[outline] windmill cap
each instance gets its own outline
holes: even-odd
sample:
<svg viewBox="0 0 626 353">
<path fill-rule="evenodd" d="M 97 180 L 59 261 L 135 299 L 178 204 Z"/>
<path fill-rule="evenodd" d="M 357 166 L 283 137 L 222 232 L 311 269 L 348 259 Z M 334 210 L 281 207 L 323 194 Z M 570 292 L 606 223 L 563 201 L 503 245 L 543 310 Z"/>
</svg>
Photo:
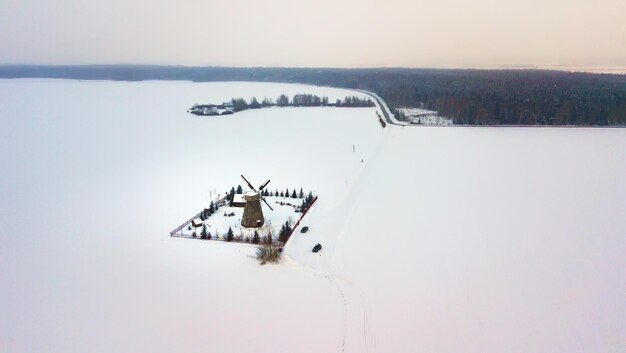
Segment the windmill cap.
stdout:
<svg viewBox="0 0 626 353">
<path fill-rule="evenodd" d="M 260 197 L 258 193 L 251 192 L 253 193 L 247 193 L 244 197 L 244 198 L 247 202 L 250 201 L 256 201 L 260 200 Z"/>
</svg>

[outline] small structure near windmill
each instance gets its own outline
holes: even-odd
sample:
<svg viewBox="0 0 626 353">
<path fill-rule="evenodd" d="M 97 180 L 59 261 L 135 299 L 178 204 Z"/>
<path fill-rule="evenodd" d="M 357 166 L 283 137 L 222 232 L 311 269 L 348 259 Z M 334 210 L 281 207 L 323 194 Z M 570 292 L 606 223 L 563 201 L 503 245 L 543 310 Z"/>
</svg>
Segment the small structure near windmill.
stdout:
<svg viewBox="0 0 626 353">
<path fill-rule="evenodd" d="M 233 195 L 232 206 L 235 207 L 245 207 L 246 203 L 245 195 L 243 194 L 235 194 Z"/>
<path fill-rule="evenodd" d="M 251 183 L 242 175 L 241 176 L 251 190 L 244 197 L 246 202 L 241 223 L 242 226 L 248 228 L 260 228 L 265 222 L 260 202 L 262 200 L 273 212 L 273 209 L 260 193 L 268 185 L 270 181 L 269 179 L 262 184 L 257 191 Z"/>
</svg>

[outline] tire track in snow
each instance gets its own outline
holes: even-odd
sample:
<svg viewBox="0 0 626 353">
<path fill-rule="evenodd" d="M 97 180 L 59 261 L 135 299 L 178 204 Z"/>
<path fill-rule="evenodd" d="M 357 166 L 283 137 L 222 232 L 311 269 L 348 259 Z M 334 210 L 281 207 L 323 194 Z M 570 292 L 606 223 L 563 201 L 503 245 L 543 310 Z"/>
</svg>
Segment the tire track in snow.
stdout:
<svg viewBox="0 0 626 353">
<path fill-rule="evenodd" d="M 282 264 L 292 267 L 297 270 L 305 271 L 316 277 L 321 277 L 330 283 L 338 291 L 343 311 L 343 328 L 344 332 L 341 341 L 340 352 L 359 352 L 357 353 L 369 352 L 369 343 L 373 338 L 370 329 L 366 303 L 362 292 L 350 281 L 340 276 L 327 272 L 323 273 L 313 268 L 302 265 L 285 256 Z"/>
<path fill-rule="evenodd" d="M 323 275 L 323 277 L 331 283 L 339 292 L 342 299 L 342 304 L 344 311 L 344 334 L 342 339 L 342 343 L 341 352 L 345 352 L 348 328 L 348 303 L 344 292 L 341 288 L 333 279 L 330 275 Z"/>
<path fill-rule="evenodd" d="M 363 319 L 362 321 L 363 325 L 363 331 L 362 329 L 363 336 L 364 352 L 369 352 L 369 346 L 373 339 L 371 328 L 369 324 L 367 305 L 362 291 L 350 281 L 342 277 L 337 276 L 336 279 L 346 284 L 349 289 L 354 293 L 358 294 L 358 301 L 360 304 L 360 308 L 359 312 L 362 313 Z"/>
<path fill-rule="evenodd" d="M 369 343 L 372 339 L 367 310 L 367 306 L 362 292 L 351 282 L 340 276 L 329 274 L 322 275 L 337 289 L 340 294 L 344 308 L 344 324 L 345 332 L 342 345 L 342 352 L 345 352 L 348 347 L 351 352 L 369 352 Z M 362 315 L 362 321 L 357 317 Z M 362 322 L 362 329 L 359 327 Z"/>
<path fill-rule="evenodd" d="M 310 274 L 315 277 L 322 278 L 329 282 L 337 291 L 341 299 L 341 305 L 343 309 L 343 328 L 344 332 L 341 340 L 341 344 L 340 351 L 345 353 L 347 344 L 349 326 L 348 325 L 348 319 L 349 315 L 348 312 L 348 300 L 344 291 L 331 274 L 323 273 L 313 268 L 306 266 L 302 265 L 285 255 L 283 255 L 282 263 L 297 270 L 308 272 Z"/>
<path fill-rule="evenodd" d="M 348 220 L 353 217 L 353 207 L 349 207 L 340 224 L 334 246 L 330 252 L 330 261 L 308 266 L 289 259 L 294 266 L 310 271 L 315 275 L 322 276 L 336 288 L 340 295 L 344 313 L 344 333 L 341 345 L 341 352 L 369 352 L 370 345 L 375 346 L 375 339 L 370 325 L 366 301 L 362 291 L 351 282 L 337 273 L 338 268 L 337 263 L 340 259 L 337 255 L 339 250 L 343 245 L 347 231 Z M 349 205 L 346 200 L 352 200 L 352 204 L 357 200 L 361 200 L 363 196 L 362 191 L 366 185 L 367 179 L 363 177 L 370 173 L 369 164 L 383 158 L 381 154 L 382 148 L 394 134 L 390 129 L 383 129 L 383 138 L 379 141 L 361 170 L 355 176 L 352 183 L 348 186 L 348 194 L 343 203 L 344 207 Z M 385 112 L 386 107 L 373 93 L 360 91 L 371 96 L 375 99 L 380 111 Z M 390 122 L 395 125 L 401 124 Z"/>
</svg>

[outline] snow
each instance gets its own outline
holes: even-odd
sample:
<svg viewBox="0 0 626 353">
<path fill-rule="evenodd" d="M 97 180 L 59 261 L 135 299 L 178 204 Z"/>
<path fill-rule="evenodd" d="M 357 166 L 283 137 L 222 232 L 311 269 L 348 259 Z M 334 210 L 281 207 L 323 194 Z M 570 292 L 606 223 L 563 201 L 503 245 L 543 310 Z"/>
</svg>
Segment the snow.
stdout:
<svg viewBox="0 0 626 353">
<path fill-rule="evenodd" d="M 285 259 L 282 264 L 260 266 L 254 257 L 255 247 L 220 242 L 170 238 L 169 232 L 210 203 L 217 190 L 226 190 L 241 182 L 240 173 L 253 182 L 272 178 L 270 186 L 310 190 L 323 196 L 313 207 L 332 210 L 346 192 L 340 189 L 356 176 L 381 133 L 373 108 L 284 108 L 251 110 L 229 116 L 200 119 L 185 112 L 195 101 L 223 101 L 235 96 L 258 97 L 307 92 L 337 99 L 355 92 L 290 84 L 157 82 L 87 82 L 56 80 L 0 80 L 0 230 L 0 347 L 6 352 L 204 352 L 216 350 L 238 352 L 330 352 L 342 345 L 346 323 L 342 300 L 336 287 L 323 275 Z"/>
<path fill-rule="evenodd" d="M 253 352 L 621 352 L 626 341 L 626 259 L 626 187 L 626 129 L 509 128 L 467 127 L 450 128 L 393 126 L 381 129 L 374 108 L 274 108 L 245 111 L 231 116 L 198 119 L 185 112 L 193 102 L 228 100 L 232 97 L 269 97 L 306 92 L 335 99 L 355 93 L 339 89 L 270 83 L 86 82 L 63 80 L 0 80 L 0 268 L 0 345 L 6 352 L 201 352 L 214 351 Z M 309 233 L 294 233 L 281 264 L 259 266 L 252 245 L 170 238 L 168 232 L 209 203 L 216 193 L 238 183 L 240 173 L 253 181 L 269 178 L 282 188 L 311 190 L 320 197 L 305 218 Z M 318 254 L 310 252 L 317 242 L 324 246 Z"/>
<path fill-rule="evenodd" d="M 312 258 L 294 242 L 287 253 L 296 261 L 321 268 L 346 281 L 346 287 L 356 292 L 350 299 L 356 303 L 363 297 L 370 343 L 375 341 L 375 351 L 388 352 L 404 351 L 469 352 L 501 351 L 550 352 L 619 352 L 626 338 L 625 276 L 626 192 L 623 182 L 626 171 L 626 131 L 622 129 L 581 129 L 397 128 L 390 131 L 380 152 L 372 159 L 353 189 L 351 211 L 336 232 L 315 237 L 333 254 L 324 264 Z M 323 215 L 319 212 L 311 212 L 309 223 L 321 222 Z"/>
</svg>

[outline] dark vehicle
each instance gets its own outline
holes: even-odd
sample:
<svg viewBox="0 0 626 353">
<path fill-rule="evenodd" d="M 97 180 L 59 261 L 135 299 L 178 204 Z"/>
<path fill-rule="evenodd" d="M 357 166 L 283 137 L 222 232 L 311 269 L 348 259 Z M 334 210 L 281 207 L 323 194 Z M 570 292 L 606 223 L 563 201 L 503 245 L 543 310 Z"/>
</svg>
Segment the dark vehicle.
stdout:
<svg viewBox="0 0 626 353">
<path fill-rule="evenodd" d="M 321 244 L 319 244 L 319 243 L 315 245 L 312 250 L 313 253 L 316 253 L 320 251 L 322 247 Z"/>
<path fill-rule="evenodd" d="M 309 227 L 307 226 L 305 226 L 301 228 L 301 233 L 306 233 L 309 229 Z"/>
</svg>

